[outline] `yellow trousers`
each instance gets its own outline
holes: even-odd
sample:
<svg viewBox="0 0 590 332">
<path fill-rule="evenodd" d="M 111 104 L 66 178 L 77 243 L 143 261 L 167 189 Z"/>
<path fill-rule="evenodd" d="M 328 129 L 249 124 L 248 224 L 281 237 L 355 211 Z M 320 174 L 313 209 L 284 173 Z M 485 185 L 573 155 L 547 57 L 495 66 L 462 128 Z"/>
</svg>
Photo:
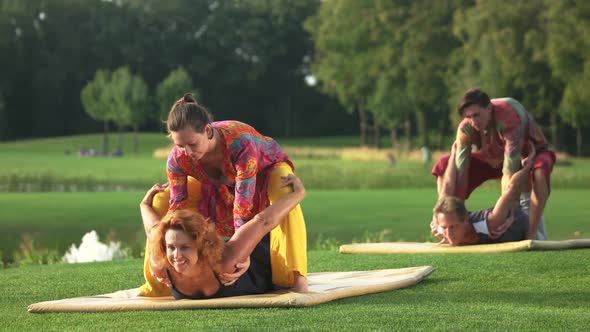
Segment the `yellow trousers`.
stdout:
<svg viewBox="0 0 590 332">
<path fill-rule="evenodd" d="M 307 278 L 307 241 L 305 224 L 301 208 L 298 204 L 279 225 L 270 232 L 270 249 L 272 276 L 273 284 L 283 287 L 291 287 L 294 282 L 294 271 Z M 268 198 L 271 205 L 292 191 L 290 187 L 279 187 L 282 181 L 281 176 L 293 173 L 291 167 L 286 163 L 281 163 L 274 168 L 269 175 L 267 187 Z M 167 286 L 159 282 L 152 276 L 149 264 L 149 253 L 147 241 L 146 242 L 144 265 L 145 284 L 140 287 L 140 295 L 155 297 L 160 296 L 169 296 L 170 292 Z M 188 206 L 194 207 L 195 212 L 200 200 L 200 184 L 196 179 L 188 177 Z M 153 207 L 157 214 L 162 217 L 167 213 L 169 205 L 169 189 L 154 196 Z"/>
</svg>

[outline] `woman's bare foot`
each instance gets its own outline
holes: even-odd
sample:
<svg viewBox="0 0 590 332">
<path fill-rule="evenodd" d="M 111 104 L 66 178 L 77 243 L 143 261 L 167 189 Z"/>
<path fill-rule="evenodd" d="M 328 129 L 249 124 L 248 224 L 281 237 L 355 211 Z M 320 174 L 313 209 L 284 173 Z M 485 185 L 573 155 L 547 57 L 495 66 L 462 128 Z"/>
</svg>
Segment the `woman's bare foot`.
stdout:
<svg viewBox="0 0 590 332">
<path fill-rule="evenodd" d="M 301 275 L 299 272 L 295 271 L 294 274 L 294 282 L 293 287 L 290 289 L 295 292 L 302 293 L 308 292 L 308 285 L 307 278 Z"/>
</svg>

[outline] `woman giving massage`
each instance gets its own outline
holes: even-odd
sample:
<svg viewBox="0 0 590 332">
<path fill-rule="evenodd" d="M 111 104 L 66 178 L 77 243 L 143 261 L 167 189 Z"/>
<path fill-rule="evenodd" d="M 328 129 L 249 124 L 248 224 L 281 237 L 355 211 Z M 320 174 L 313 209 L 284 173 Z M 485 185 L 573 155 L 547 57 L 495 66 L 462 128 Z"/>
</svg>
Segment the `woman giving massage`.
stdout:
<svg viewBox="0 0 590 332">
<path fill-rule="evenodd" d="M 173 296 L 177 299 L 201 299 L 264 293 L 275 289 L 272 280 L 269 240 L 269 232 L 281 223 L 288 213 L 305 198 L 305 189 L 301 181 L 294 175 L 290 174 L 283 177 L 282 187 L 291 185 L 294 190 L 255 215 L 252 219 L 237 230 L 225 244 L 218 234 L 214 222 L 207 220 L 196 212 L 184 209 L 170 211 L 160 220 L 152 205 L 153 198 L 159 192 L 163 191 L 164 187 L 156 185 L 147 192 L 141 204 L 141 212 L 150 250 L 150 267 L 153 274 L 162 282 L 169 286 Z M 231 284 L 225 283 L 221 280 L 220 275 L 234 273 L 237 265 L 243 262 L 250 262 L 247 271 Z"/>
</svg>

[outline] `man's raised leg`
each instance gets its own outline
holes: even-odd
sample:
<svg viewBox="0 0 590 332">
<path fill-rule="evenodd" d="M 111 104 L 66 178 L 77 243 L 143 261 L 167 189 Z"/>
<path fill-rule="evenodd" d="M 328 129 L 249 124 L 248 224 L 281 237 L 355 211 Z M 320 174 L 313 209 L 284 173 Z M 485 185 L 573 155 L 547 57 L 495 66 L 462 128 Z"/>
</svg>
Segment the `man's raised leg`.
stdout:
<svg viewBox="0 0 590 332">
<path fill-rule="evenodd" d="M 527 239 L 542 239 L 537 236 L 538 230 L 542 220 L 542 216 L 549 194 L 548 181 L 542 169 L 535 169 L 533 172 L 533 186 L 531 194 L 529 217 L 529 228 L 527 234 Z M 542 240 L 546 239 L 546 235 L 542 234 L 545 238 Z M 541 229 L 544 231 L 544 224 Z"/>
</svg>

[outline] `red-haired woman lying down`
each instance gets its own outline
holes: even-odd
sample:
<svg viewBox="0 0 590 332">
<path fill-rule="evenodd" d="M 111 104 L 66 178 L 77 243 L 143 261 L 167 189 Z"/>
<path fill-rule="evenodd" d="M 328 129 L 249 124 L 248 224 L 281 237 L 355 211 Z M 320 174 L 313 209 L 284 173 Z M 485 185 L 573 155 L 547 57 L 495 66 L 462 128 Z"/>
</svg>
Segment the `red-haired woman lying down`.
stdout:
<svg viewBox="0 0 590 332">
<path fill-rule="evenodd" d="M 159 280 L 167 284 L 176 299 L 201 299 L 264 293 L 275 289 L 272 280 L 269 246 L 269 232 L 280 223 L 284 218 L 305 196 L 305 189 L 300 179 L 291 174 L 283 178 L 283 186 L 292 185 L 293 191 L 259 213 L 250 221 L 239 228 L 233 236 L 225 243 L 217 233 L 214 223 L 205 219 L 195 211 L 183 210 L 171 211 L 160 221 L 150 204 L 142 204 L 142 216 L 149 242 L 151 269 Z M 234 273 L 238 264 L 249 260 L 249 269 L 231 284 L 224 283 L 221 275 Z M 148 201 L 158 192 L 162 190 L 160 186 L 154 186 L 145 196 Z"/>
</svg>

